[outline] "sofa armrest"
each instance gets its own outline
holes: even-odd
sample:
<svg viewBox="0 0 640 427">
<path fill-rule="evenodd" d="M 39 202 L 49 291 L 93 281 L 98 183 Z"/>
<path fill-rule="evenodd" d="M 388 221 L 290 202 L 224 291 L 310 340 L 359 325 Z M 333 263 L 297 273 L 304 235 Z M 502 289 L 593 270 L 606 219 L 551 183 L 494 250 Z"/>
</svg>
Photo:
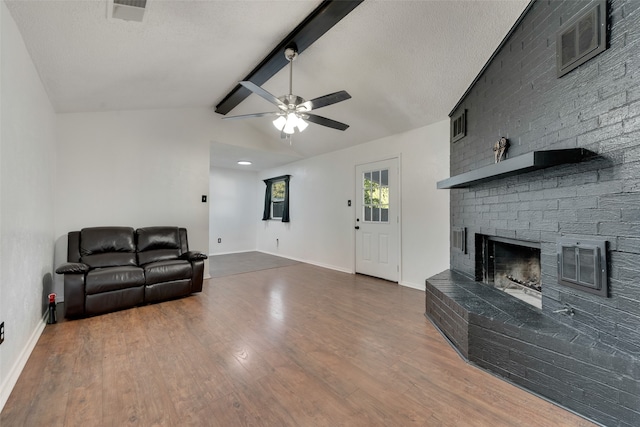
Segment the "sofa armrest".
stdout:
<svg viewBox="0 0 640 427">
<path fill-rule="evenodd" d="M 87 273 L 90 269 L 89 265 L 82 263 L 69 262 L 63 264 L 57 268 L 55 272 L 58 274 L 83 274 Z"/>
<path fill-rule="evenodd" d="M 205 260 L 209 257 L 207 255 L 201 252 L 195 251 L 189 251 L 187 252 L 182 254 L 181 258 L 188 261 L 192 262 L 194 261 Z"/>
<path fill-rule="evenodd" d="M 64 277 L 64 301 L 65 317 L 70 318 L 83 316 L 85 313 L 85 275 L 81 274 L 66 274 Z"/>
<path fill-rule="evenodd" d="M 192 270 L 193 276 L 192 274 L 191 293 L 202 292 L 204 273 L 204 260 L 199 260 L 191 261 Z"/>
</svg>

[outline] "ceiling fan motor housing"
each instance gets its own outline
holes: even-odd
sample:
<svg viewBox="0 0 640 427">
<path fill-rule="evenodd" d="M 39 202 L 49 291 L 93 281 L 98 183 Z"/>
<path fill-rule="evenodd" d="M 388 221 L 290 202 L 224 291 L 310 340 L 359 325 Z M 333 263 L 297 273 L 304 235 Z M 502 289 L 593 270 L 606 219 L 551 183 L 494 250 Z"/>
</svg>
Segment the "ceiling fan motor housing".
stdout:
<svg viewBox="0 0 640 427">
<path fill-rule="evenodd" d="M 287 108 L 279 107 L 285 112 L 296 112 L 294 111 L 302 112 L 310 110 L 307 105 L 303 105 L 306 101 L 305 99 L 297 95 L 289 94 L 290 95 L 285 95 L 278 98 L 280 100 L 285 104 Z"/>
<path fill-rule="evenodd" d="M 284 53 L 287 60 L 291 62 L 292 61 L 296 59 L 298 55 L 297 51 L 297 47 L 294 45 L 291 46 L 286 48 Z"/>
</svg>

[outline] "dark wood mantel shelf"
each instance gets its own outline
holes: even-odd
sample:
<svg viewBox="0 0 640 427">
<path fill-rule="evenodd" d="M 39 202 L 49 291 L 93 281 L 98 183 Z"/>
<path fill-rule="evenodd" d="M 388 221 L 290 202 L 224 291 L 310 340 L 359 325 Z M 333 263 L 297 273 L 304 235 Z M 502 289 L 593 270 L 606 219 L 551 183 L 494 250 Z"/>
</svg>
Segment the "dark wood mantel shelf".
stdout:
<svg viewBox="0 0 640 427">
<path fill-rule="evenodd" d="M 487 181 L 563 164 L 577 163 L 595 154 L 588 150 L 580 148 L 573 148 L 571 149 L 566 149 L 539 151 L 534 151 L 468 172 L 448 178 L 444 180 L 437 182 L 437 189 L 462 188 Z"/>
</svg>

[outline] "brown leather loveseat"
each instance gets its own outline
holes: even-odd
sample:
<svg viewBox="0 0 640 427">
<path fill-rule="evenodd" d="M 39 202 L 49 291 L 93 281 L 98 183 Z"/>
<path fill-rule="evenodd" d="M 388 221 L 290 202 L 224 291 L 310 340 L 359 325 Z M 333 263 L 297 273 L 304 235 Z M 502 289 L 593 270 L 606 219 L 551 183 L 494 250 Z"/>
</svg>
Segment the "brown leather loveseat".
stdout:
<svg viewBox="0 0 640 427">
<path fill-rule="evenodd" d="M 130 227 L 92 227 L 68 233 L 68 262 L 60 266 L 55 273 L 64 274 L 64 297 L 65 317 L 79 317 L 105 313 L 146 303 L 155 302 L 186 296 L 202 290 L 205 254 L 188 250 L 187 229 L 175 227 L 151 227 L 134 230 Z"/>
</svg>

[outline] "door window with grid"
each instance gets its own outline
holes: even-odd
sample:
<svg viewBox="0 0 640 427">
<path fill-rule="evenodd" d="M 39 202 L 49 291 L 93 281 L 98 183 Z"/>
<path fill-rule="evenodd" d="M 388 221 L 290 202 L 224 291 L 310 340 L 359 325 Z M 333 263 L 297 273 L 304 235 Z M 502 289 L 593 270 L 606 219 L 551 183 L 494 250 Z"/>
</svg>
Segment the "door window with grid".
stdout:
<svg viewBox="0 0 640 427">
<path fill-rule="evenodd" d="M 380 170 L 369 171 L 363 173 L 363 217 L 365 222 L 376 222 L 389 223 L 389 169 L 382 169 Z"/>
</svg>

